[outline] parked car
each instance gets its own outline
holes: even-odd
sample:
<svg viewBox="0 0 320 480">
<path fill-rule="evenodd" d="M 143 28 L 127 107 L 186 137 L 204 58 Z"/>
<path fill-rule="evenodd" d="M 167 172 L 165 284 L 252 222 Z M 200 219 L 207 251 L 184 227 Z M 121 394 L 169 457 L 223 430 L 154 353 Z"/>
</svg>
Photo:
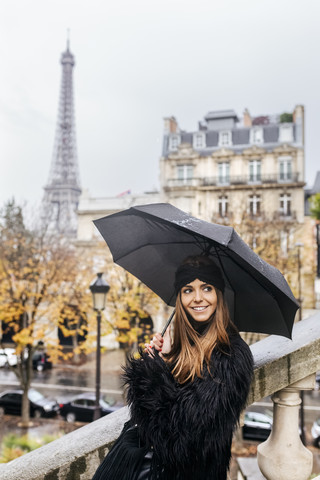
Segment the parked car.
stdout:
<svg viewBox="0 0 320 480">
<path fill-rule="evenodd" d="M 314 445 L 320 448 L 320 417 L 314 421 L 314 422 L 311 429 L 311 434 L 314 440 Z"/>
<path fill-rule="evenodd" d="M 49 359 L 49 355 L 44 352 L 36 352 L 33 354 L 32 361 L 32 365 L 34 370 L 42 371 L 46 369 L 51 369 L 52 367 L 52 363 Z"/>
<path fill-rule="evenodd" d="M 252 411 L 246 411 L 244 420 L 243 433 L 243 438 L 246 439 L 262 440 L 266 440 L 270 434 L 272 428 L 273 420 L 271 416 L 263 413 Z"/>
<path fill-rule="evenodd" d="M 51 417 L 56 416 L 59 411 L 59 405 L 56 400 L 45 397 L 41 393 L 34 389 L 30 389 L 28 393 L 30 404 L 30 416 L 38 418 L 41 417 Z M 23 393 L 22 390 L 6 390 L 0 394 L 0 417 L 4 414 L 21 415 L 22 401 L 22 397 Z"/>
<path fill-rule="evenodd" d="M 74 397 L 70 402 L 59 405 L 60 409 L 60 413 L 62 417 L 64 417 L 66 421 L 70 422 L 79 421 L 85 422 L 89 422 L 93 421 L 94 410 L 95 406 L 95 393 L 88 393 L 80 394 Z M 105 395 L 101 395 L 100 400 L 101 416 L 104 416 L 113 412 L 123 406 L 122 402 L 117 402 L 113 399 L 108 397 Z"/>
</svg>

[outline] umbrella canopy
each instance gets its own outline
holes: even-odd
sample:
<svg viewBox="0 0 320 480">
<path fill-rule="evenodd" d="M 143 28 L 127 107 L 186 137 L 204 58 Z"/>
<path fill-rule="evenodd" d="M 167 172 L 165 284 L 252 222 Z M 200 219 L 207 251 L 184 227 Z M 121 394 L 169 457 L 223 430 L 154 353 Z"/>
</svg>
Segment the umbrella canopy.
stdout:
<svg viewBox="0 0 320 480">
<path fill-rule="evenodd" d="M 232 227 L 209 223 L 191 216 L 167 203 L 161 203 L 134 207 L 93 221 L 109 247 L 115 262 L 134 275 L 158 295 L 169 305 L 175 305 L 174 279 L 176 270 L 186 257 L 193 255 L 207 254 L 222 271 L 226 286 L 224 295 L 234 322 L 240 331 L 254 332 L 283 335 L 290 338 L 295 315 L 299 305 L 280 271 L 263 260 L 242 240 Z"/>
</svg>

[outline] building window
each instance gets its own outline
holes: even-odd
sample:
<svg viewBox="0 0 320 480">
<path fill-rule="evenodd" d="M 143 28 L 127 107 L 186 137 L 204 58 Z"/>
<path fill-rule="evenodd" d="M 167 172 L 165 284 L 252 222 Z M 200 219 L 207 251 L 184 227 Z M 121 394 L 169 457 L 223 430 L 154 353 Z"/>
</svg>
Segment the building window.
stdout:
<svg viewBox="0 0 320 480">
<path fill-rule="evenodd" d="M 280 157 L 279 160 L 279 181 L 291 181 L 292 179 L 292 158 L 290 157 Z"/>
<path fill-rule="evenodd" d="M 178 148 L 179 143 L 180 145 L 180 137 L 177 135 L 171 135 L 169 138 L 169 150 L 172 151 L 176 151 Z"/>
<path fill-rule="evenodd" d="M 226 196 L 220 196 L 218 200 L 219 216 L 222 217 L 227 217 L 228 213 L 228 197 Z"/>
<path fill-rule="evenodd" d="M 180 182 L 178 183 L 189 184 L 190 184 L 193 177 L 193 165 L 178 165 L 177 168 L 177 175 L 178 179 Z"/>
<path fill-rule="evenodd" d="M 280 214 L 286 216 L 291 216 L 291 195 L 285 193 L 280 195 Z"/>
<path fill-rule="evenodd" d="M 193 136 L 193 147 L 197 149 L 204 148 L 205 146 L 205 138 L 204 134 L 200 133 L 195 133 Z"/>
<path fill-rule="evenodd" d="M 249 163 L 249 182 L 261 182 L 261 161 L 259 160 L 251 160 Z"/>
<path fill-rule="evenodd" d="M 222 162 L 218 164 L 218 183 L 223 185 L 227 185 L 230 183 L 229 168 L 229 162 Z"/>
<path fill-rule="evenodd" d="M 263 143 L 263 130 L 260 126 L 260 128 L 255 128 L 251 129 L 250 134 L 250 140 L 251 144 L 259 144 Z"/>
<path fill-rule="evenodd" d="M 219 146 L 224 146 L 231 145 L 231 132 L 229 131 L 221 131 L 219 134 Z"/>
<path fill-rule="evenodd" d="M 282 124 L 281 126 L 280 124 L 279 141 L 282 142 L 293 142 L 293 130 L 292 125 L 288 124 Z"/>
<path fill-rule="evenodd" d="M 261 211 L 261 199 L 259 195 L 251 195 L 249 198 L 249 211 L 250 215 L 256 216 L 260 215 Z"/>
</svg>

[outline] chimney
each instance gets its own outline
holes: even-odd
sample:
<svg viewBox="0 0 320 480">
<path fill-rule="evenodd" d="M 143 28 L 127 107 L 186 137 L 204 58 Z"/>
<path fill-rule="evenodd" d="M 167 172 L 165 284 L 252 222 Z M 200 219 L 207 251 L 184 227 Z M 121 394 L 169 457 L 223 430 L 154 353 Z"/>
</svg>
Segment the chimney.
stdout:
<svg viewBox="0 0 320 480">
<path fill-rule="evenodd" d="M 244 127 L 251 127 L 252 125 L 252 120 L 249 112 L 247 108 L 246 108 L 243 113 L 243 123 Z"/>
<path fill-rule="evenodd" d="M 295 124 L 298 118 L 303 118 L 304 116 L 304 106 L 302 105 L 296 105 L 294 110 L 293 113 L 293 121 Z"/>
<path fill-rule="evenodd" d="M 304 125 L 304 117 L 305 113 L 303 105 L 296 105 L 294 110 L 293 113 L 293 121 L 295 124 L 295 133 L 296 141 L 304 145 L 305 138 L 303 137 L 305 136 L 304 131 L 305 126 Z"/>
<path fill-rule="evenodd" d="M 179 133 L 180 130 L 176 119 L 174 116 L 170 116 L 172 117 L 165 117 L 164 120 L 164 133 L 166 134 Z"/>
</svg>

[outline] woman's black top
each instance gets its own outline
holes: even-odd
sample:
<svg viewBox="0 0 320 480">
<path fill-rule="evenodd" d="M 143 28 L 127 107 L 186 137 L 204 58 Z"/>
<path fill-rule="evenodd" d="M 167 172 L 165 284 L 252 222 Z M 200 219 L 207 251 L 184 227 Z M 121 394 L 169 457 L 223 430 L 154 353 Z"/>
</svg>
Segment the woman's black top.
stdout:
<svg viewBox="0 0 320 480">
<path fill-rule="evenodd" d="M 231 334 L 230 339 L 230 346 L 222 349 L 215 348 L 212 354 L 210 373 L 204 364 L 203 371 L 203 378 L 197 378 L 192 382 L 178 384 L 165 361 L 157 354 L 154 359 L 142 352 L 140 358 L 130 358 L 124 370 L 124 378 L 128 388 L 127 396 L 131 417 L 115 447 L 117 455 L 112 452 L 105 459 L 105 471 L 109 472 L 107 476 L 95 475 L 94 480 L 138 480 L 146 452 L 153 451 L 149 476 L 149 480 L 226 480 L 230 460 L 232 436 L 237 425 L 240 413 L 245 407 L 253 372 L 253 362 L 250 349 L 238 334 Z"/>
</svg>

